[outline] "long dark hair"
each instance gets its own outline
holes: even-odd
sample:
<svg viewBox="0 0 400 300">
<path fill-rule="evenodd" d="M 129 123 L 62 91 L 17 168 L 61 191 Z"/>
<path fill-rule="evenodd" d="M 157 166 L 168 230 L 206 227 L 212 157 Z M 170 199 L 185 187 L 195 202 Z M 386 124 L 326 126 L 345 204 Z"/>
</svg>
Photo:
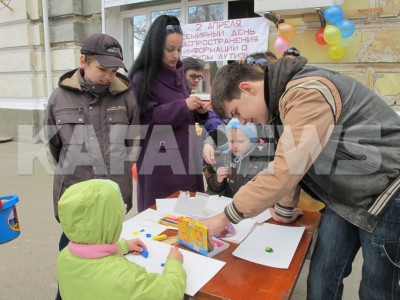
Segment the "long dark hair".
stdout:
<svg viewBox="0 0 400 300">
<path fill-rule="evenodd" d="M 181 25 L 177 17 L 169 15 L 160 15 L 151 25 L 146 35 L 143 45 L 137 58 L 134 62 L 128 74 L 128 76 L 131 80 L 137 71 L 143 71 L 143 75 L 140 79 L 137 86 L 136 95 L 139 107 L 141 113 L 147 114 L 149 112 L 149 108 L 147 105 L 147 98 L 150 88 L 151 83 L 158 72 L 163 61 L 164 45 L 167 34 L 166 29 L 167 25 Z"/>
</svg>

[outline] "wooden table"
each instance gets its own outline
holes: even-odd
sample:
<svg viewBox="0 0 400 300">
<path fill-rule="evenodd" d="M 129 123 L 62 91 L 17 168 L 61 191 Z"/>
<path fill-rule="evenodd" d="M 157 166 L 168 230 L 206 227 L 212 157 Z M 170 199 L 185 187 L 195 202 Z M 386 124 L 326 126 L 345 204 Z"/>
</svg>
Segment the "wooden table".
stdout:
<svg viewBox="0 0 400 300">
<path fill-rule="evenodd" d="M 277 299 L 289 299 L 292 293 L 311 244 L 314 235 L 319 224 L 321 215 L 320 212 L 314 212 L 304 211 L 304 215 L 300 217 L 294 222 L 286 226 L 304 226 L 305 230 L 289 267 L 289 269 L 281 269 L 264 266 L 235 257 L 231 254 L 238 246 L 238 244 L 230 243 L 230 247 L 222 252 L 212 257 L 227 263 L 211 280 L 198 291 L 194 297 L 196 299 L 232 299 L 245 300 L 266 299 L 270 300 Z M 285 224 L 275 222 L 271 219 L 268 223 L 281 225 Z M 168 235 L 176 234 L 176 231 L 167 231 Z M 178 193 L 175 193 L 169 197 L 177 198 Z"/>
</svg>

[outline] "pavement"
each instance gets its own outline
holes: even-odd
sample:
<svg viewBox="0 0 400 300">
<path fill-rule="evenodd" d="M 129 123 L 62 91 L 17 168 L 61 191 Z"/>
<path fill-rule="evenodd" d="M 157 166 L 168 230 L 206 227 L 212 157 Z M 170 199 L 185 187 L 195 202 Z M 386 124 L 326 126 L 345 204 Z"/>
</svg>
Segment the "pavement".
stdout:
<svg viewBox="0 0 400 300">
<path fill-rule="evenodd" d="M 45 146 L 41 144 L 30 144 L 11 141 L 0 143 L 0 195 L 17 194 L 20 202 L 16 205 L 21 232 L 20 236 L 9 242 L 0 245 L 0 276 L 1 280 L 0 293 L 0 299 L 15 300 L 27 299 L 32 300 L 54 299 L 57 290 L 56 264 L 58 253 L 58 243 L 61 232 L 61 227 L 55 219 L 53 214 L 52 193 L 53 172 L 47 160 Z M 358 289 L 361 273 L 362 258 L 360 252 L 353 265 L 353 272 L 345 281 L 343 300 L 349 300 L 358 299 Z M 306 299 L 306 280 L 308 272 L 309 261 L 308 258 L 305 262 L 291 298 L 293 300 L 301 300 Z M 132 209 L 124 219 L 128 219 L 135 215 L 136 211 Z"/>
</svg>

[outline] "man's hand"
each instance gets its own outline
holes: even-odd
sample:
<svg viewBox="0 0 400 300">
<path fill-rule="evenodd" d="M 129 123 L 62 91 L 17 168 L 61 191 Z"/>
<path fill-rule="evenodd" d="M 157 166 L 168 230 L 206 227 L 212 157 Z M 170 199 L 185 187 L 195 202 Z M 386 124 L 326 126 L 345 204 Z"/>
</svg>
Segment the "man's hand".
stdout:
<svg viewBox="0 0 400 300">
<path fill-rule="evenodd" d="M 214 243 L 212 240 L 212 236 L 216 235 L 224 230 L 224 228 L 228 225 L 229 221 L 225 214 L 223 212 L 219 214 L 210 218 L 202 220 L 200 220 L 200 223 L 208 227 L 208 234 L 209 250 L 213 250 L 214 248 Z"/>
<path fill-rule="evenodd" d="M 298 216 L 300 216 L 304 214 L 304 213 L 301 209 L 297 208 L 294 208 L 292 217 L 290 218 L 286 218 L 279 216 L 276 213 L 275 215 L 275 210 L 272 206 L 269 210 L 272 218 L 274 220 L 281 223 L 290 223 L 296 220 Z"/>
</svg>

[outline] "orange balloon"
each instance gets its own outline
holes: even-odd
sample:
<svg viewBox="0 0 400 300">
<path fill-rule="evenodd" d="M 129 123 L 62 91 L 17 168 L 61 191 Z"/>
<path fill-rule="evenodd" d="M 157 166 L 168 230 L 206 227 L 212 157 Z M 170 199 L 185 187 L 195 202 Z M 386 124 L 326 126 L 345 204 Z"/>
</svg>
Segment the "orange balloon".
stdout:
<svg viewBox="0 0 400 300">
<path fill-rule="evenodd" d="M 293 25 L 286 23 L 280 23 L 278 26 L 278 31 L 281 37 L 287 40 L 289 40 L 293 39 L 296 35 L 296 27 Z"/>
<path fill-rule="evenodd" d="M 137 180 L 137 169 L 136 164 L 135 162 L 132 166 L 132 177 L 136 182 Z"/>
</svg>

